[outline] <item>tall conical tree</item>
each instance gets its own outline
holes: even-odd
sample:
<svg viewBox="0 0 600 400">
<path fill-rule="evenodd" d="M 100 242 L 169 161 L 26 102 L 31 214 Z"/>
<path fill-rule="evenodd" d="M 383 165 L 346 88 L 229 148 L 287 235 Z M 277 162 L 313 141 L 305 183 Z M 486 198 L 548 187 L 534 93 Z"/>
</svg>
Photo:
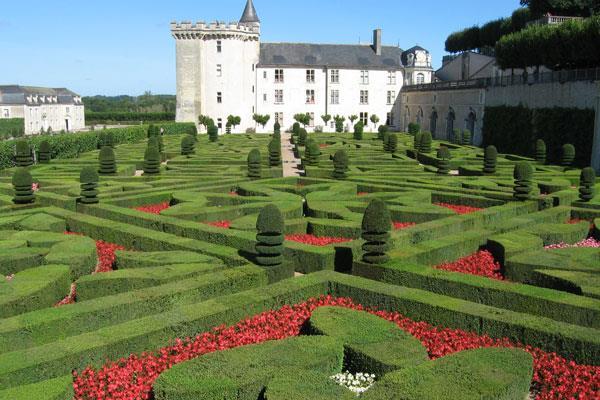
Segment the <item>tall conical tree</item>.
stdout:
<svg viewBox="0 0 600 400">
<path fill-rule="evenodd" d="M 144 160 L 143 167 L 144 175 L 155 175 L 160 173 L 160 167 L 161 159 L 160 154 L 156 146 L 148 146 L 145 152 L 144 156 Z"/>
<path fill-rule="evenodd" d="M 110 146 L 105 146 L 100 149 L 99 155 L 99 173 L 103 175 L 107 175 L 114 174 L 117 172 L 116 158 L 115 157 L 114 151 Z"/>
<path fill-rule="evenodd" d="M 595 171 L 592 167 L 587 167 L 582 169 L 580 177 L 579 196 L 580 200 L 584 202 L 588 202 L 594 198 L 595 194 L 596 176 Z"/>
<path fill-rule="evenodd" d="M 471 145 L 472 141 L 472 133 L 470 130 L 466 129 L 462 131 L 462 145 Z"/>
<path fill-rule="evenodd" d="M 18 140 L 15 145 L 15 162 L 16 166 L 21 167 L 27 167 L 33 165 L 33 157 L 29 143 L 25 140 Z"/>
<path fill-rule="evenodd" d="M 537 162 L 542 164 L 546 164 L 547 154 L 547 148 L 545 143 L 542 139 L 538 139 L 536 142 L 535 149 L 535 157 Z"/>
<path fill-rule="evenodd" d="M 572 165 L 575 158 L 576 150 L 575 152 L 575 147 L 571 144 L 565 144 L 562 148 L 561 165 L 565 167 L 568 167 Z"/>
<path fill-rule="evenodd" d="M 252 149 L 249 153 L 247 159 L 247 163 L 248 177 L 252 179 L 261 179 L 261 155 L 259 149 Z"/>
<path fill-rule="evenodd" d="M 95 204 L 99 202 L 98 197 L 98 188 L 99 176 L 96 170 L 93 167 L 89 166 L 83 168 L 80 173 L 80 183 L 81 193 L 80 202 L 84 204 Z"/>
<path fill-rule="evenodd" d="M 333 174 L 333 178 L 342 180 L 347 178 L 347 172 L 349 168 L 349 158 L 345 150 L 338 150 L 334 155 L 333 159 L 334 169 Z"/>
<path fill-rule="evenodd" d="M 14 193 L 13 202 L 16 204 L 29 204 L 35 202 L 35 197 L 34 192 L 32 187 L 33 183 L 33 180 L 31 175 L 27 169 L 23 167 L 16 169 L 12 177 L 12 182 Z"/>
<path fill-rule="evenodd" d="M 181 143 L 181 155 L 188 156 L 195 154 L 195 141 L 193 136 L 189 135 L 185 135 L 182 140 Z"/>
<path fill-rule="evenodd" d="M 421 134 L 421 135 L 419 151 L 423 153 L 431 153 L 432 149 L 432 136 L 431 132 L 426 131 Z"/>
<path fill-rule="evenodd" d="M 269 156 L 269 165 L 274 167 L 282 165 L 281 164 L 281 142 L 277 140 L 274 137 L 274 139 L 270 141 L 268 146 Z"/>
<path fill-rule="evenodd" d="M 498 152 L 495 146 L 487 146 L 484 151 L 484 165 L 483 172 L 486 174 L 492 174 L 496 173 L 497 159 Z"/>
<path fill-rule="evenodd" d="M 46 140 L 45 140 L 40 143 L 38 154 L 38 159 L 39 163 L 49 163 L 51 160 L 51 147 L 50 143 Z"/>
<path fill-rule="evenodd" d="M 421 145 L 423 133 L 419 131 L 415 133 L 414 140 L 413 148 L 418 152 L 422 151 L 421 150 Z"/>
<path fill-rule="evenodd" d="M 299 146 L 305 146 L 308 136 L 306 129 L 300 127 L 298 135 L 298 140 L 297 142 Z"/>
<path fill-rule="evenodd" d="M 315 140 L 309 139 L 306 144 L 305 157 L 304 161 L 306 165 L 313 166 L 318 165 L 319 158 L 320 154 L 320 150 L 319 146 Z"/>
<path fill-rule="evenodd" d="M 522 201 L 528 200 L 530 198 L 530 194 L 532 190 L 532 180 L 534 171 L 532 167 L 529 163 L 525 162 L 520 162 L 515 165 L 514 170 L 514 175 L 515 183 L 513 195 L 515 199 Z"/>
<path fill-rule="evenodd" d="M 386 254 L 391 248 L 390 236 L 391 224 L 391 218 L 385 202 L 380 199 L 374 199 L 369 204 L 364 214 L 362 222 L 362 232 L 361 236 L 365 241 L 362 247 L 363 251 L 363 261 L 370 264 L 382 264 L 389 260 L 390 256 Z"/>
<path fill-rule="evenodd" d="M 398 139 L 398 138 L 397 134 L 393 133 L 391 133 L 390 135 L 389 133 L 388 144 L 388 148 L 389 152 L 393 154 L 394 153 L 397 151 Z"/>
<path fill-rule="evenodd" d="M 283 244 L 285 239 L 284 234 L 284 229 L 285 225 L 283 216 L 278 207 L 273 204 L 269 204 L 262 209 L 259 214 L 256 225 L 257 232 L 255 249 L 257 253 L 257 263 L 262 266 L 269 267 L 275 267 L 283 264 Z"/>
<path fill-rule="evenodd" d="M 445 146 L 441 146 L 437 151 L 437 174 L 443 175 L 447 175 L 450 171 L 450 163 L 451 155 L 449 149 Z"/>
</svg>

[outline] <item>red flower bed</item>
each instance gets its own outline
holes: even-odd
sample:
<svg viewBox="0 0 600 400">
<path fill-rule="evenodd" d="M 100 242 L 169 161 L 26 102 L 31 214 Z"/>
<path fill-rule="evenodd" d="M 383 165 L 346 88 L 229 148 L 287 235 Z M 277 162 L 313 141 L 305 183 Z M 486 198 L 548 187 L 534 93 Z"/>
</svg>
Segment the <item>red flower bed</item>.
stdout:
<svg viewBox="0 0 600 400">
<path fill-rule="evenodd" d="M 75 303 L 76 297 L 76 283 L 72 283 L 71 285 L 70 292 L 64 299 L 54 305 L 54 307 L 59 307 L 64 305 L 71 304 Z"/>
<path fill-rule="evenodd" d="M 222 221 L 206 222 L 206 224 L 211 226 L 220 228 L 229 229 L 231 225 L 231 222 L 226 220 L 224 220 Z"/>
<path fill-rule="evenodd" d="M 371 193 L 367 192 L 358 192 L 357 195 L 358 196 L 360 197 L 365 196 Z"/>
<path fill-rule="evenodd" d="M 114 362 L 107 363 L 99 370 L 87 368 L 80 372 L 73 371 L 75 399 L 80 400 L 112 400 L 149 399 L 153 383 L 161 373 L 174 365 L 211 352 L 273 340 L 277 340 L 299 335 L 302 326 L 316 308 L 322 306 L 339 306 L 360 310 L 366 309 L 360 305 L 356 305 L 348 298 L 333 298 L 328 296 L 260 314 L 230 327 L 221 326 L 192 338 L 176 340 L 173 345 L 151 353 L 134 354 Z M 597 399 L 600 394 L 600 367 L 581 365 L 540 349 L 511 342 L 507 339 L 496 339 L 459 330 L 438 328 L 424 322 L 416 322 L 395 312 L 366 310 L 387 320 L 395 323 L 402 329 L 420 340 L 428 350 L 430 358 L 434 359 L 464 350 L 485 347 L 518 347 L 528 351 L 534 358 L 534 373 L 532 385 L 537 393 L 536 400 L 573 399 Z"/>
<path fill-rule="evenodd" d="M 320 149 L 321 148 L 326 148 L 330 146 L 327 144 L 319 144 Z"/>
<path fill-rule="evenodd" d="M 416 225 L 416 223 L 410 222 L 393 222 L 393 226 L 394 230 L 400 230 L 404 229 L 409 228 Z"/>
<path fill-rule="evenodd" d="M 488 251 L 480 251 L 472 255 L 463 258 L 455 262 L 442 264 L 435 267 L 435 268 L 448 271 L 464 273 L 486 277 L 499 280 L 504 280 L 504 278 L 500 272 L 500 264 L 494 260 L 493 255 Z"/>
<path fill-rule="evenodd" d="M 164 202 L 162 203 L 138 207 L 135 208 L 136 210 L 147 213 L 154 214 L 158 215 L 159 214 L 164 210 L 169 208 L 170 206 L 169 202 Z"/>
<path fill-rule="evenodd" d="M 116 244 L 105 242 L 101 240 L 96 240 L 96 248 L 97 252 L 98 262 L 96 269 L 94 273 L 100 273 L 112 271 L 114 263 L 116 258 L 115 251 L 120 250 L 125 250 L 124 247 Z M 72 232 L 68 232 L 68 231 L 64 234 L 71 235 L 81 235 L 83 234 Z"/>
<path fill-rule="evenodd" d="M 229 195 L 234 197 L 239 196 L 240 196 L 239 193 L 235 192 L 237 191 L 232 191 L 228 193 L 230 194 Z"/>
<path fill-rule="evenodd" d="M 311 234 L 296 234 L 294 235 L 286 235 L 285 238 L 287 240 L 315 246 L 326 246 L 331 244 L 349 242 L 355 239 L 346 238 L 324 237 L 318 237 Z"/>
<path fill-rule="evenodd" d="M 480 211 L 484 208 L 470 207 L 471 206 L 456 205 L 445 203 L 435 203 L 435 205 L 447 208 L 451 210 L 460 215 L 464 215 Z"/>
</svg>

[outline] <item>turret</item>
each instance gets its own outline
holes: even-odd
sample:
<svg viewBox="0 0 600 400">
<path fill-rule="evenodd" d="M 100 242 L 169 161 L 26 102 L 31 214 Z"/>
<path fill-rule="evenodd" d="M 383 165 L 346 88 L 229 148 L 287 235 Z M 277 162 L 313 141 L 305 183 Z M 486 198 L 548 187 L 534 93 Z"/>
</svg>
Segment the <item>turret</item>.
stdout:
<svg viewBox="0 0 600 400">
<path fill-rule="evenodd" d="M 260 20 L 258 16 L 252 0 L 248 0 L 242 16 L 240 19 L 239 23 L 243 25 L 249 26 L 251 27 L 260 28 Z"/>
</svg>

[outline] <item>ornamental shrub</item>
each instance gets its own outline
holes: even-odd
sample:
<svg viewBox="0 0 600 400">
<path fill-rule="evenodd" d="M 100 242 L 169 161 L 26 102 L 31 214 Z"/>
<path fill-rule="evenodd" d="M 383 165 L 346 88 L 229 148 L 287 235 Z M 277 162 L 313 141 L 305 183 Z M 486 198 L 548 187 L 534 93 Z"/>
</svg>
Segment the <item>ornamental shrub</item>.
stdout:
<svg viewBox="0 0 600 400">
<path fill-rule="evenodd" d="M 108 146 L 114 148 L 115 144 L 115 140 L 113 134 L 109 130 L 105 129 L 103 129 L 103 130 L 99 132 L 98 137 L 99 148 L 101 148 L 105 146 Z"/>
<path fill-rule="evenodd" d="M 437 173 L 441 175 L 447 175 L 450 170 L 450 165 L 449 161 L 451 158 L 450 150 L 445 146 L 441 146 L 437 151 Z"/>
<path fill-rule="evenodd" d="M 363 139 L 363 135 L 364 127 L 362 123 L 363 122 L 358 122 L 358 123 L 354 125 L 354 139 L 357 140 L 361 140 Z"/>
<path fill-rule="evenodd" d="M 301 146 L 305 146 L 308 135 L 306 129 L 302 128 L 299 129 L 298 138 L 298 145 Z"/>
<path fill-rule="evenodd" d="M 247 159 L 247 163 L 248 177 L 252 179 L 261 179 L 261 155 L 259 149 L 252 149 L 249 153 Z"/>
<path fill-rule="evenodd" d="M 571 166 L 575 158 L 575 147 L 571 144 L 566 144 L 562 146 L 561 161 L 561 165 L 565 167 L 567 167 Z"/>
<path fill-rule="evenodd" d="M 462 145 L 471 145 L 472 143 L 472 133 L 470 130 L 466 129 L 462 131 Z"/>
<path fill-rule="evenodd" d="M 89 166 L 83 168 L 80 173 L 80 183 L 81 193 L 80 202 L 86 204 L 94 204 L 98 203 L 98 189 L 99 176 L 96 170 L 93 167 Z"/>
<path fill-rule="evenodd" d="M 408 128 L 408 133 L 414 136 L 421 131 L 421 128 L 419 124 L 415 123 L 409 123 Z"/>
<path fill-rule="evenodd" d="M 515 183 L 513 195 L 515 199 L 522 201 L 528 200 L 530 198 L 530 194 L 532 190 L 532 180 L 534 171 L 532 167 L 529 163 L 525 162 L 520 162 L 515 165 L 514 170 L 514 175 Z"/>
<path fill-rule="evenodd" d="M 391 217 L 387 207 L 384 201 L 380 199 L 374 199 L 369 204 L 364 214 L 362 222 L 362 232 L 361 236 L 365 241 L 362 247 L 363 251 L 363 261 L 370 264 L 382 264 L 389 260 L 390 256 L 385 253 L 391 249 L 390 235 L 391 225 Z"/>
<path fill-rule="evenodd" d="M 455 144 L 461 145 L 462 143 L 462 134 L 461 130 L 456 128 L 456 129 L 453 130 L 453 138 L 452 142 Z"/>
<path fill-rule="evenodd" d="M 592 200 L 595 195 L 596 174 L 594 169 L 590 167 L 585 167 L 587 168 L 582 169 L 580 177 L 579 196 L 580 200 L 586 202 Z"/>
<path fill-rule="evenodd" d="M 41 163 L 49 163 L 51 159 L 51 148 L 50 143 L 46 140 L 45 140 L 40 143 L 39 147 L 38 156 L 38 162 Z"/>
<path fill-rule="evenodd" d="M 185 135 L 182 140 L 181 143 L 181 155 L 188 156 L 195 154 L 195 142 L 194 138 L 190 135 Z"/>
<path fill-rule="evenodd" d="M 543 139 L 539 139 L 536 141 L 535 148 L 535 158 L 538 163 L 544 164 L 546 163 L 547 155 L 547 148 L 545 143 Z"/>
<path fill-rule="evenodd" d="M 280 134 L 281 128 L 281 126 L 279 122 L 277 120 L 274 125 L 274 134 Z"/>
<path fill-rule="evenodd" d="M 347 173 L 349 169 L 349 158 L 347 152 L 344 150 L 338 150 L 334 155 L 333 159 L 334 169 L 333 174 L 333 178 L 338 179 L 344 179 L 347 177 Z"/>
<path fill-rule="evenodd" d="M 262 266 L 269 267 L 275 267 L 283 264 L 284 222 L 284 218 L 278 207 L 272 204 L 270 204 L 262 208 L 258 216 L 256 226 L 257 231 L 255 248 L 257 255 L 257 263 Z"/>
<path fill-rule="evenodd" d="M 498 152 L 495 146 L 487 146 L 484 151 L 484 165 L 483 172 L 486 174 L 493 174 L 496 172 L 497 158 Z"/>
<path fill-rule="evenodd" d="M 344 119 L 341 118 L 343 117 L 338 117 L 336 118 L 335 119 L 335 129 L 336 133 L 343 133 L 344 131 Z"/>
<path fill-rule="evenodd" d="M 106 175 L 115 174 L 117 171 L 116 159 L 115 156 L 114 151 L 110 146 L 105 146 L 100 149 L 99 155 L 99 168 L 98 172 L 102 175 Z"/>
<path fill-rule="evenodd" d="M 389 134 L 388 143 L 388 148 L 389 152 L 393 154 L 394 153 L 397 151 L 398 139 L 398 138 L 397 134 L 393 133 L 391 134 Z"/>
<path fill-rule="evenodd" d="M 269 143 L 268 147 L 269 155 L 269 165 L 274 167 L 282 165 L 281 164 L 281 143 L 278 139 L 277 141 L 275 138 Z"/>
<path fill-rule="evenodd" d="M 311 139 L 307 141 L 304 161 L 306 165 L 313 166 L 318 165 L 319 158 L 320 154 L 320 150 L 319 146 L 315 140 Z"/>
<path fill-rule="evenodd" d="M 213 124 L 208 126 L 208 130 L 207 130 L 210 142 L 217 142 L 218 140 L 218 127 Z"/>
<path fill-rule="evenodd" d="M 380 125 L 378 129 L 378 139 L 383 140 L 384 136 L 385 133 L 389 131 L 389 127 L 386 125 Z"/>
<path fill-rule="evenodd" d="M 420 152 L 420 148 L 422 139 L 422 134 L 421 132 L 417 132 L 414 137 L 414 142 L 413 147 L 415 151 Z"/>
<path fill-rule="evenodd" d="M 431 132 L 426 131 L 421 134 L 421 139 L 419 149 L 420 152 L 427 153 L 431 153 L 432 149 L 432 136 Z"/>
<path fill-rule="evenodd" d="M 386 132 L 384 132 L 383 135 L 383 148 L 384 152 L 389 152 L 389 141 L 390 133 Z"/>
<path fill-rule="evenodd" d="M 300 131 L 300 124 L 297 122 L 295 122 L 292 127 L 292 133 L 295 135 L 299 135 Z"/>
<path fill-rule="evenodd" d="M 154 125 L 155 124 L 150 124 L 147 130 L 147 137 L 150 138 L 154 136 L 159 136 L 160 134 L 160 129 L 159 127 Z"/>
<path fill-rule="evenodd" d="M 144 160 L 143 167 L 144 175 L 155 175 L 160 173 L 160 169 L 161 159 L 160 154 L 157 147 L 153 146 L 148 146 L 145 152 L 144 156 Z"/>
<path fill-rule="evenodd" d="M 18 140 L 15 145 L 15 162 L 16 166 L 21 167 L 27 167 L 33 165 L 33 157 L 29 143 L 25 140 Z"/>
<path fill-rule="evenodd" d="M 153 135 L 155 136 L 151 136 L 148 140 L 148 146 L 152 146 L 157 148 L 160 154 L 163 150 L 164 145 L 163 143 L 163 139 L 161 135 Z"/>
<path fill-rule="evenodd" d="M 20 167 L 15 170 L 12 177 L 12 182 L 14 193 L 13 202 L 16 204 L 29 204 L 35 202 L 35 196 L 32 187 L 33 182 L 32 177 L 28 170 L 24 167 Z"/>
</svg>

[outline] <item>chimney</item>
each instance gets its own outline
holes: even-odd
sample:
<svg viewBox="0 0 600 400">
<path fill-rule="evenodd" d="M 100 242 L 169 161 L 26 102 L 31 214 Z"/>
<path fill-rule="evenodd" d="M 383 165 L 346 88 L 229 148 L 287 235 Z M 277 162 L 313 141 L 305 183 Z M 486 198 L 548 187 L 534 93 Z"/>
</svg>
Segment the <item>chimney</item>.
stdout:
<svg viewBox="0 0 600 400">
<path fill-rule="evenodd" d="M 380 29 L 375 29 L 373 32 L 373 45 L 372 45 L 374 52 L 375 50 L 376 55 L 381 56 L 382 52 L 382 30 Z"/>
</svg>

